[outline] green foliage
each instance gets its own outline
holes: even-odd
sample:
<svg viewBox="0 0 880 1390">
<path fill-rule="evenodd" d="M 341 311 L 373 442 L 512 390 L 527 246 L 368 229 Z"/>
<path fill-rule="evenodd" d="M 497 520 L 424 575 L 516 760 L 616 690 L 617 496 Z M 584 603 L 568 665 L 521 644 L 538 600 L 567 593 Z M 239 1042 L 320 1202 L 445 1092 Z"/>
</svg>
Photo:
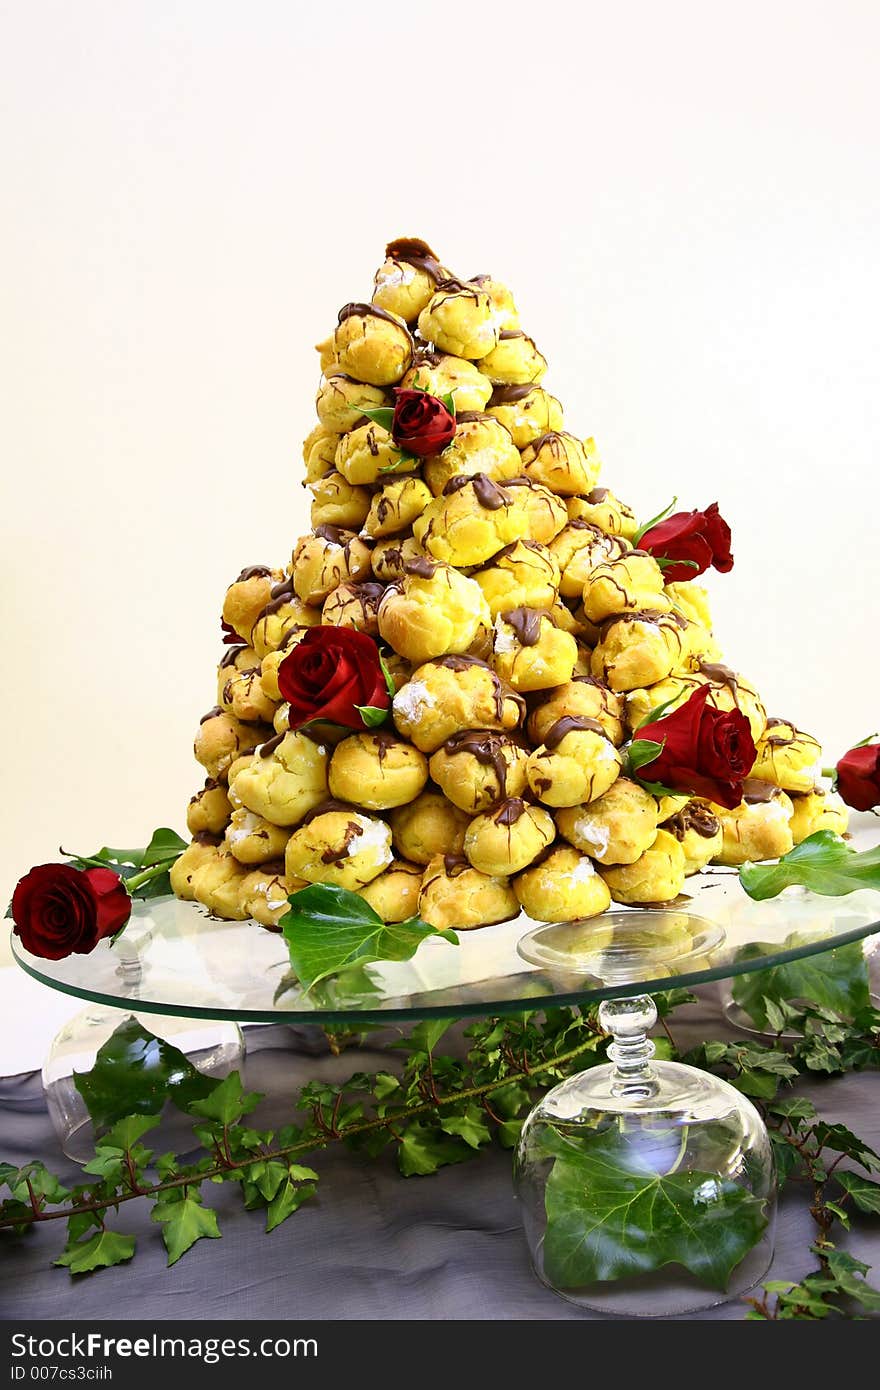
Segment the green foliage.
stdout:
<svg viewBox="0 0 880 1390">
<path fill-rule="evenodd" d="M 629 746 L 626 755 L 630 774 L 636 774 L 640 768 L 649 764 L 657 759 L 665 747 L 665 740 L 661 743 L 646 739 L 635 739 Z"/>
<path fill-rule="evenodd" d="M 69 1243 L 55 1264 L 67 1267 L 72 1275 L 85 1274 L 100 1268 L 111 1267 L 127 1261 L 134 1255 L 136 1241 L 134 1237 L 102 1228 L 99 1232 L 86 1240 Z"/>
<path fill-rule="evenodd" d="M 744 863 L 739 872 L 740 882 L 748 895 L 759 901 L 776 896 L 789 886 L 798 885 L 824 896 L 842 896 L 863 888 L 880 889 L 880 846 L 858 853 L 831 831 L 821 830 L 809 836 L 775 864 Z"/>
<path fill-rule="evenodd" d="M 390 713 L 390 708 L 386 708 L 368 705 L 362 706 L 355 705 L 355 707 L 360 715 L 363 723 L 366 728 L 372 728 L 379 727 L 387 721 Z"/>
<path fill-rule="evenodd" d="M 98 1131 L 129 1115 L 158 1115 L 168 1099 L 183 1110 L 194 1100 L 209 1093 L 215 1083 L 197 1071 L 179 1050 L 148 1032 L 134 1017 L 129 1016 L 116 1029 L 99 1051 L 94 1065 L 89 1073 L 75 1073 L 74 1082 Z"/>
<path fill-rule="evenodd" d="M 217 1238 L 221 1236 L 215 1212 L 203 1207 L 201 1194 L 189 1188 L 181 1188 L 163 1195 L 152 1208 L 151 1219 L 162 1224 L 162 1237 L 168 1253 L 168 1266 L 172 1265 L 200 1238 Z"/>
<path fill-rule="evenodd" d="M 764 1202 L 736 1183 L 713 1174 L 678 1170 L 679 1134 L 666 1132 L 671 1141 L 670 1167 L 658 1170 L 655 1160 L 665 1152 L 659 1136 L 647 1128 L 630 1134 L 606 1127 L 587 1140 L 579 1135 L 576 1142 L 558 1130 L 543 1131 L 540 1145 L 555 1158 L 546 1185 L 547 1226 L 543 1249 L 545 1274 L 556 1287 L 573 1289 L 592 1283 L 648 1274 L 668 1265 L 683 1266 L 705 1285 L 724 1290 L 732 1271 L 759 1240 L 767 1224 Z"/>
<path fill-rule="evenodd" d="M 453 931 L 437 931 L 416 916 L 402 923 L 388 924 L 357 894 L 334 885 L 309 885 L 289 896 L 290 909 L 280 921 L 294 974 L 307 992 L 315 985 L 348 968 L 378 961 L 403 961 L 411 958 L 423 940 L 436 935 L 455 945 L 459 940 Z"/>
<path fill-rule="evenodd" d="M 188 844 L 171 828 L 161 827 L 154 831 L 149 843 L 145 848 L 123 848 L 103 847 L 90 856 L 70 856 L 70 862 L 77 868 L 107 867 L 122 878 L 131 896 L 142 900 L 171 893 L 169 871 Z M 122 931 L 115 934 L 112 940 L 117 940 Z"/>
<path fill-rule="evenodd" d="M 818 955 L 805 956 L 734 978 L 732 986 L 733 999 L 760 1028 L 784 1032 L 792 1001 L 807 1001 L 816 1008 L 831 1010 L 850 1018 L 869 1005 L 870 997 L 867 966 L 861 941 L 856 941 L 835 947 Z M 808 938 L 799 933 L 793 933 L 782 943 L 751 942 L 738 953 L 738 961 L 759 959 L 763 956 L 796 949 L 807 944 Z"/>
</svg>

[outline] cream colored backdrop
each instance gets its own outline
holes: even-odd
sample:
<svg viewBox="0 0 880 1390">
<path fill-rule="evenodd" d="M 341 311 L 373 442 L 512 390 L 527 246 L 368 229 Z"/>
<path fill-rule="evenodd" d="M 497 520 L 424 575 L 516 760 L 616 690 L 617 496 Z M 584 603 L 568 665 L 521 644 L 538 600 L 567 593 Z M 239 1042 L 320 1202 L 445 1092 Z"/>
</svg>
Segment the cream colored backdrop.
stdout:
<svg viewBox="0 0 880 1390">
<path fill-rule="evenodd" d="M 609 482 L 647 518 L 677 493 L 683 508 L 719 501 L 734 530 L 736 570 L 712 582 L 719 630 L 730 660 L 759 684 L 773 713 L 791 714 L 838 751 L 880 723 L 876 613 L 880 332 L 879 7 L 872 1 L 630 4 L 462 3 L 429 6 L 157 0 L 20 0 L 0 6 L 2 526 L 3 772 L 0 898 L 33 862 L 107 842 L 139 844 L 157 823 L 182 827 L 186 798 L 202 779 L 190 753 L 196 719 L 212 703 L 222 591 L 244 563 L 285 560 L 308 519 L 298 444 L 312 424 L 317 342 L 345 300 L 366 297 L 387 238 L 420 233 L 463 275 L 488 270 L 511 284 L 575 430 L 598 437 Z"/>
</svg>

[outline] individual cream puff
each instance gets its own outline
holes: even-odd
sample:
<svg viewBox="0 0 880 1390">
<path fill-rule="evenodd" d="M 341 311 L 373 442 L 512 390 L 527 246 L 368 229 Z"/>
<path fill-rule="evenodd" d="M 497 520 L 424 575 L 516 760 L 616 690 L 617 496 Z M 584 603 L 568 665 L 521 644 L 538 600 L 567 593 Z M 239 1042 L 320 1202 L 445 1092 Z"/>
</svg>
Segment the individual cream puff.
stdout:
<svg viewBox="0 0 880 1390">
<path fill-rule="evenodd" d="M 478 412 L 459 412 L 456 416 L 456 431 L 452 440 L 440 454 L 425 461 L 424 468 L 425 479 L 434 497 L 439 497 L 448 483 L 460 475 L 473 476 L 480 473 L 498 483 L 519 476 L 522 470 L 520 455 L 509 434 L 502 424 L 492 416 Z"/>
<path fill-rule="evenodd" d="M 532 339 L 519 329 L 501 329 L 497 344 L 477 364 L 481 372 L 496 386 L 538 383 L 547 371 L 547 361 Z"/>
<path fill-rule="evenodd" d="M 383 729 L 355 734 L 342 740 L 334 749 L 329 766 L 329 788 L 332 797 L 341 801 L 352 802 L 371 810 L 384 810 L 412 802 L 424 788 L 428 775 L 427 760 L 422 752 Z"/>
<path fill-rule="evenodd" d="M 565 716 L 584 716 L 597 721 L 610 741 L 618 747 L 623 743 L 625 734 L 623 721 L 624 703 L 622 696 L 613 692 L 599 680 L 589 675 L 577 675 L 570 681 L 549 692 L 532 710 L 527 725 L 529 738 L 535 745 L 543 743 L 550 728 Z"/>
<path fill-rule="evenodd" d="M 550 548 L 561 570 L 560 593 L 564 598 L 582 599 L 585 587 L 598 567 L 607 565 L 628 553 L 628 542 L 608 534 L 585 520 L 577 519 L 569 522 L 551 542 Z"/>
<path fill-rule="evenodd" d="M 501 612 L 519 608 L 551 609 L 556 602 L 560 579 L 559 566 L 550 548 L 532 540 L 519 540 L 505 547 L 472 576 L 480 586 L 488 603 L 493 620 Z"/>
<path fill-rule="evenodd" d="M 639 784 L 625 777 L 618 777 L 605 793 L 587 805 L 577 805 L 560 809 L 555 815 L 559 832 L 577 849 L 603 865 L 633 864 L 653 844 L 657 834 L 658 810 L 656 799 Z"/>
<path fill-rule="evenodd" d="M 392 862 L 391 829 L 384 821 L 367 815 L 355 807 L 347 807 L 332 801 L 317 807 L 291 835 L 285 853 L 286 874 L 290 877 L 300 877 L 311 883 L 329 883 L 351 891 L 360 889 L 377 877 Z"/>
<path fill-rule="evenodd" d="M 473 815 L 486 811 L 509 797 L 518 797 L 526 788 L 526 750 L 504 733 L 483 729 L 467 729 L 450 736 L 430 758 L 430 775 L 433 780 L 456 806 Z"/>
<path fill-rule="evenodd" d="M 528 866 L 555 837 L 555 825 L 551 815 L 541 807 L 530 805 L 521 798 L 509 798 L 491 810 L 474 818 L 469 825 L 464 837 L 464 854 L 473 867 L 490 876 L 505 876 L 516 873 Z"/>
<path fill-rule="evenodd" d="M 461 731 L 477 728 L 511 731 L 518 727 L 525 715 L 525 701 L 483 661 L 473 656 L 449 656 L 423 664 L 413 672 L 412 678 L 395 695 L 392 705 L 393 720 L 399 732 L 424 752 L 431 753 L 453 735 Z"/>
<path fill-rule="evenodd" d="M 493 664 L 500 676 L 516 690 L 526 692 L 548 689 L 571 681 L 578 653 L 576 640 L 570 633 L 560 630 L 547 611 L 522 607 L 500 613 L 495 620 L 493 640 Z"/>
<path fill-rule="evenodd" d="M 597 526 L 607 534 L 621 537 L 634 544 L 638 523 L 632 510 L 605 487 L 593 487 L 586 496 L 570 497 L 566 502 L 571 520 L 580 519 Z M 591 438 L 584 442 L 585 451 L 589 457 L 595 456 L 595 443 Z"/>
<path fill-rule="evenodd" d="M 599 624 L 614 616 L 646 610 L 657 612 L 669 612 L 672 606 L 665 593 L 662 571 L 654 558 L 640 551 L 631 551 L 615 559 L 592 568 L 587 577 L 583 593 L 583 606 L 586 616 L 594 623 Z"/>
<path fill-rule="evenodd" d="M 216 707 L 202 717 L 194 743 L 195 758 L 204 768 L 210 778 L 221 782 L 225 781 L 231 764 L 243 753 L 251 751 L 267 737 L 266 726 L 243 723 L 234 716 Z"/>
<path fill-rule="evenodd" d="M 589 491 L 595 483 L 600 467 L 599 458 L 588 456 L 580 440 L 571 434 L 559 431 L 546 433 L 529 443 L 522 452 L 523 470 L 528 477 L 560 496 L 574 496 Z"/>
<path fill-rule="evenodd" d="M 404 320 L 377 304 L 349 303 L 340 310 L 334 340 L 336 359 L 342 372 L 358 381 L 381 387 L 399 382 L 412 363 L 413 339 Z"/>
<path fill-rule="evenodd" d="M 390 433 L 378 424 L 369 422 L 360 424 L 340 437 L 335 456 L 336 469 L 353 486 L 373 485 L 384 480 L 385 476 L 394 473 L 404 474 L 412 472 L 418 467 L 419 459 L 406 457 L 394 442 Z"/>
<path fill-rule="evenodd" d="M 485 874 L 472 867 L 466 859 L 448 854 L 435 857 L 426 868 L 419 900 L 419 916 L 437 930 L 469 930 L 509 920 L 519 915 L 520 908 L 515 894 L 506 876 Z"/>
<path fill-rule="evenodd" d="M 427 306 L 421 311 L 418 321 L 419 334 L 428 342 L 433 343 L 445 353 L 471 360 L 483 358 L 497 345 L 500 332 L 493 304 L 488 293 L 476 285 L 449 278 L 440 282 Z"/>
<path fill-rule="evenodd" d="M 479 585 L 448 565 L 429 560 L 405 562 L 403 578 L 387 589 L 379 608 L 378 619 L 380 636 L 408 661 L 418 665 L 437 656 L 466 653 L 484 628 L 488 628 L 492 617 Z"/>
<path fill-rule="evenodd" d="M 723 835 L 721 822 L 707 803 L 699 800 L 692 800 L 672 817 L 663 822 L 663 829 L 674 835 L 681 845 L 685 855 L 687 876 L 699 872 L 721 852 L 723 847 Z"/>
<path fill-rule="evenodd" d="M 261 864 L 282 857 L 289 835 L 289 830 L 275 825 L 253 812 L 243 807 L 234 810 L 226 830 L 224 839 L 225 847 L 240 863 L 247 865 Z"/>
<path fill-rule="evenodd" d="M 375 275 L 372 302 L 412 326 L 434 294 L 437 282 L 449 276 L 429 246 L 420 239 L 403 237 L 390 242 L 386 248 L 386 259 Z"/>
<path fill-rule="evenodd" d="M 321 427 L 331 435 L 338 436 L 355 429 L 364 418 L 364 410 L 373 410 L 386 404 L 386 394 L 382 389 L 337 373 L 329 376 L 321 382 L 316 398 L 316 409 Z M 328 445 L 322 442 L 320 454 L 325 455 Z M 307 463 L 311 469 L 312 463 L 311 451 Z"/>
<path fill-rule="evenodd" d="M 600 641 L 593 651 L 591 659 L 591 673 L 606 683 L 614 691 L 625 692 L 658 682 L 669 676 L 681 659 L 684 648 L 684 632 L 687 622 L 676 614 L 651 611 L 619 614 L 603 626 Z"/>
<path fill-rule="evenodd" d="M 209 777 L 205 781 L 204 787 L 191 798 L 187 810 L 186 817 L 187 827 L 193 837 L 203 832 L 221 836 L 230 818 L 232 809 L 226 787 Z"/>
<path fill-rule="evenodd" d="M 255 564 L 244 569 L 233 584 L 227 589 L 223 604 L 222 617 L 224 624 L 234 629 L 246 644 L 250 639 L 250 633 L 258 615 L 270 599 L 273 586 L 284 579 L 283 571 Z"/>
<path fill-rule="evenodd" d="M 619 777 L 621 757 L 596 720 L 575 716 L 564 716 L 547 731 L 544 743 L 529 755 L 526 766 L 526 776 L 532 792 L 541 802 L 554 807 L 570 807 L 588 803 L 602 796 Z"/>
<path fill-rule="evenodd" d="M 812 790 L 821 771 L 821 747 L 814 737 L 798 729 L 789 721 L 778 718 L 768 718 L 763 732 L 757 743 L 757 757 L 751 772 L 752 777 L 771 782 L 790 793 L 806 793 Z"/>
<path fill-rule="evenodd" d="M 842 836 L 848 832 L 848 812 L 839 795 L 827 793 L 817 787 L 805 793 L 790 793 L 793 810 L 790 826 L 795 846 L 818 830 L 829 830 L 833 833 Z"/>
<path fill-rule="evenodd" d="M 611 902 L 609 889 L 589 858 L 568 845 L 560 845 L 514 879 L 513 888 L 519 902 L 529 917 L 540 922 L 560 922 L 593 917 L 605 911 Z"/>
<path fill-rule="evenodd" d="M 327 768 L 329 760 L 327 748 L 299 733 L 288 732 L 271 738 L 230 781 L 231 791 L 242 805 L 277 826 L 293 826 L 327 797 Z"/>
<path fill-rule="evenodd" d="M 686 860 L 684 851 L 678 840 L 665 830 L 659 830 L 651 846 L 631 864 L 600 867 L 600 872 L 610 890 L 612 900 L 623 905 L 654 905 L 674 901 L 682 891 L 686 874 Z"/>
<path fill-rule="evenodd" d="M 723 836 L 722 848 L 715 858 L 714 863 L 730 866 L 740 866 L 746 862 L 778 858 L 790 852 L 794 845 L 791 823 L 794 812 L 792 801 L 784 791 L 763 780 L 749 779 L 744 783 L 743 802 L 733 810 L 712 803 L 711 808 L 721 824 Z"/>
<path fill-rule="evenodd" d="M 313 528 L 324 524 L 358 530 L 366 520 L 370 511 L 372 497 L 368 488 L 352 486 L 338 471 L 333 470 L 325 474 L 310 486 L 314 499 L 311 505 L 310 517 Z"/>
<path fill-rule="evenodd" d="M 391 923 L 405 921 L 417 914 L 423 875 L 423 866 L 395 858 L 385 870 L 359 890 L 359 894 L 383 921 Z"/>
<path fill-rule="evenodd" d="M 408 531 L 432 500 L 432 495 L 427 485 L 418 477 L 407 475 L 387 481 L 372 498 L 368 514 L 364 521 L 364 531 L 370 537 L 376 540 Z"/>
<path fill-rule="evenodd" d="M 401 387 L 405 389 L 419 389 L 442 400 L 446 395 L 452 395 L 457 414 L 472 411 L 480 412 L 484 410 L 492 392 L 492 384 L 478 369 L 474 363 L 430 348 L 420 344 L 416 349 L 411 367 L 402 380 Z"/>
<path fill-rule="evenodd" d="M 292 557 L 293 583 L 297 596 L 309 606 L 321 606 L 330 592 L 343 583 L 365 581 L 371 574 L 371 560 L 369 547 L 354 533 L 330 526 L 319 526 L 312 536 L 302 537 L 297 543 Z"/>
<path fill-rule="evenodd" d="M 442 793 L 433 788 L 427 788 L 414 801 L 393 810 L 389 817 L 395 851 L 400 857 L 423 867 L 436 857 L 445 853 L 459 855 L 463 854 L 464 836 L 470 820 L 469 816 L 451 803 Z"/>
<path fill-rule="evenodd" d="M 533 383 L 520 385 L 502 386 L 495 387 L 489 400 L 488 412 L 497 418 L 509 431 L 517 448 L 523 450 L 536 439 L 549 432 L 561 431 L 563 427 L 563 411 L 560 402 L 541 387 Z"/>
</svg>

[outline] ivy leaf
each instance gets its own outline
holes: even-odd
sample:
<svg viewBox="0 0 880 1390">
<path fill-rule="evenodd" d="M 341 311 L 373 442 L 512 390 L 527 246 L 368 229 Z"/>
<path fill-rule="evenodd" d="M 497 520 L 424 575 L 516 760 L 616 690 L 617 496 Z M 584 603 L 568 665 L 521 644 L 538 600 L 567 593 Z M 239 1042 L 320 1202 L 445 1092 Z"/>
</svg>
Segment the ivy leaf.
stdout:
<svg viewBox="0 0 880 1390">
<path fill-rule="evenodd" d="M 651 529 L 671 513 L 678 500 L 677 496 L 674 496 L 671 502 L 660 512 L 648 521 L 639 526 L 634 535 L 632 541 L 633 547 L 638 547 L 639 543 L 644 535 Z"/>
<path fill-rule="evenodd" d="M 761 1238 L 767 1223 L 764 1202 L 737 1184 L 712 1173 L 679 1170 L 657 1173 L 639 1156 L 637 1135 L 631 1144 L 622 1143 L 619 1136 L 603 1133 L 576 1150 L 560 1135 L 550 1146 L 556 1157 L 545 1188 L 547 1227 L 543 1246 L 546 1278 L 560 1289 L 650 1273 L 670 1264 L 684 1266 L 702 1283 L 724 1291 L 732 1271 Z"/>
<path fill-rule="evenodd" d="M 192 1100 L 210 1093 L 217 1081 L 199 1073 L 179 1049 L 151 1034 L 134 1017 L 128 1016 L 99 1049 L 92 1071 L 74 1074 L 74 1082 L 87 1108 L 96 1130 L 102 1130 L 131 1115 L 158 1115 L 168 1099 L 185 1111 Z"/>
<path fill-rule="evenodd" d="M 858 853 L 831 831 L 821 830 L 809 836 L 775 864 L 746 863 L 740 868 L 739 877 L 745 892 L 754 899 L 760 901 L 776 896 L 789 886 L 798 885 L 824 896 L 842 896 L 864 888 L 880 889 L 880 846 Z"/>
<path fill-rule="evenodd" d="M 19 1169 L 14 1165 L 4 1162 L 0 1162 L 0 1187 L 7 1185 L 11 1188 L 13 1183 L 13 1179 L 18 1175 Z"/>
<path fill-rule="evenodd" d="M 459 1137 L 474 1150 L 489 1142 L 491 1135 L 484 1113 L 478 1104 L 471 1104 L 461 1114 L 442 1112 L 440 1118 L 440 1126 L 444 1133 Z"/>
<path fill-rule="evenodd" d="M 778 1017 L 773 1015 L 772 1005 L 780 1006 L 794 1000 L 804 1000 L 850 1018 L 868 1005 L 870 996 L 867 966 L 861 942 L 850 942 L 817 955 L 797 959 L 735 977 L 732 986 L 733 999 L 760 1028 L 769 1027 L 778 1032 Z M 751 942 L 737 953 L 737 961 L 756 960 L 768 954 L 777 954 L 780 949 L 779 943 Z M 781 948 L 790 951 L 805 943 L 806 939 L 801 933 L 791 933 Z"/>
<path fill-rule="evenodd" d="M 390 713 L 390 708 L 386 707 L 370 706 L 355 706 L 366 728 L 374 728 L 384 724 L 387 720 Z"/>
<path fill-rule="evenodd" d="M 239 1071 L 233 1071 L 221 1083 L 211 1082 L 212 1089 L 208 1095 L 190 1102 L 189 1108 L 190 1112 L 226 1126 L 237 1123 L 242 1116 L 253 1111 L 263 1098 L 261 1093 L 244 1093 Z"/>
<path fill-rule="evenodd" d="M 157 1114 L 149 1115 L 134 1115 L 123 1118 L 105 1135 L 97 1142 L 100 1148 L 114 1148 L 123 1153 L 132 1150 L 143 1135 L 161 1122 L 161 1116 Z"/>
<path fill-rule="evenodd" d="M 117 1265 L 130 1259 L 135 1251 L 135 1237 L 104 1229 L 86 1241 L 79 1241 L 67 1246 L 63 1254 L 54 1263 L 58 1266 L 67 1266 L 71 1275 L 84 1274 L 99 1268 Z"/>
<path fill-rule="evenodd" d="M 441 1166 L 464 1161 L 472 1156 L 473 1150 L 456 1136 L 449 1136 L 423 1123 L 416 1121 L 407 1126 L 398 1148 L 398 1163 L 401 1173 L 405 1176 L 433 1174 Z"/>
<path fill-rule="evenodd" d="M 307 1200 L 314 1195 L 318 1175 L 312 1169 L 292 1164 L 283 1185 L 279 1187 L 269 1205 L 265 1232 L 269 1233 L 281 1224 Z"/>
<path fill-rule="evenodd" d="M 834 1175 L 835 1179 L 839 1184 L 850 1196 L 854 1204 L 860 1211 L 880 1216 L 880 1184 L 855 1173 L 844 1171 L 836 1171 Z"/>
<path fill-rule="evenodd" d="M 630 772 L 637 773 L 638 769 L 656 760 L 665 747 L 666 739 L 661 744 L 651 740 L 636 739 L 629 745 L 627 756 Z"/>
<path fill-rule="evenodd" d="M 387 924 L 356 894 L 335 885 L 317 884 L 297 891 L 289 896 L 290 909 L 280 922 L 293 969 L 306 991 L 321 981 L 351 966 L 380 961 L 404 961 L 412 957 L 423 940 L 436 935 L 456 945 L 459 940 L 453 931 L 437 931 L 416 916 L 401 923 Z"/>
<path fill-rule="evenodd" d="M 168 1255 L 167 1266 L 171 1266 L 201 1238 L 220 1238 L 216 1212 L 203 1206 L 201 1196 L 192 1189 L 187 1189 L 184 1199 L 161 1200 L 156 1203 L 151 1214 L 151 1219 L 162 1224 L 162 1236 Z"/>
<path fill-rule="evenodd" d="M 814 1128 L 815 1137 L 819 1146 L 844 1155 L 852 1159 L 868 1171 L 880 1171 L 880 1156 L 844 1125 L 837 1123 L 832 1125 L 820 1120 Z"/>
</svg>

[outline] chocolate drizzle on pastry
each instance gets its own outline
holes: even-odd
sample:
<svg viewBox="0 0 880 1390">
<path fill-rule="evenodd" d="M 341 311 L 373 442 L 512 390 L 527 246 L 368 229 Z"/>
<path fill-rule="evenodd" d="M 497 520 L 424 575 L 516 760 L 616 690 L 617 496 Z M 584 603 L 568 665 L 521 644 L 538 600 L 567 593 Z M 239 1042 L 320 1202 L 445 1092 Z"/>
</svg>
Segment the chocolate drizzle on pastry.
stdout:
<svg viewBox="0 0 880 1390">
<path fill-rule="evenodd" d="M 390 322 L 412 341 L 408 328 L 393 314 L 372 303 L 352 302 L 342 307 L 338 314 L 338 323 L 341 324 L 351 317 L 376 317 Z"/>
<path fill-rule="evenodd" d="M 406 264 L 423 271 L 436 282 L 441 281 L 447 273 L 430 247 L 422 240 L 418 238 L 401 237 L 389 242 L 385 251 L 386 257 L 399 263 Z"/>
<path fill-rule="evenodd" d="M 192 843 L 202 845 L 216 847 L 223 843 L 224 838 L 222 834 L 216 834 L 205 830 L 197 832 L 193 837 Z"/>
<path fill-rule="evenodd" d="M 220 706 L 215 705 L 215 706 L 202 716 L 199 721 L 200 725 L 202 725 L 209 720 L 218 716 L 224 712 Z"/>
<path fill-rule="evenodd" d="M 508 827 L 515 825 L 529 809 L 528 805 L 522 798 L 514 797 L 506 800 L 496 809 L 492 816 L 493 822 L 497 825 Z"/>
<path fill-rule="evenodd" d="M 415 556 L 403 560 L 402 566 L 404 574 L 426 579 L 432 579 L 440 565 L 426 556 Z"/>
<path fill-rule="evenodd" d="M 269 577 L 272 573 L 271 569 L 263 565 L 253 565 L 244 568 L 238 576 L 236 583 L 244 582 L 253 578 L 260 578 Z"/>
<path fill-rule="evenodd" d="M 565 715 L 553 723 L 544 736 L 544 745 L 547 751 L 554 751 L 569 733 L 577 731 L 589 731 L 597 733 L 603 737 L 607 737 L 604 729 L 599 721 L 588 716 Z"/>
<path fill-rule="evenodd" d="M 283 741 L 288 731 L 284 731 L 276 734 L 261 745 L 258 750 L 261 758 L 267 758 L 273 754 Z"/>
<path fill-rule="evenodd" d="M 445 876 L 451 878 L 456 878 L 471 868 L 470 864 L 466 857 L 460 855 L 448 854 L 443 856 L 443 867 Z"/>
<path fill-rule="evenodd" d="M 494 731 L 469 729 L 459 731 L 446 740 L 443 747 L 448 756 L 453 757 L 460 754 L 469 754 L 481 765 L 492 769 L 498 789 L 497 795 L 500 799 L 506 796 L 508 764 L 504 754 L 505 748 L 511 745 L 505 736 Z"/>
<path fill-rule="evenodd" d="M 472 475 L 462 474 L 451 478 L 446 484 L 443 490 L 443 496 L 452 495 L 470 484 L 473 486 L 474 495 L 481 506 L 488 510 L 499 510 L 504 507 L 510 505 L 509 500 L 503 491 L 484 473 L 476 473 Z"/>
<path fill-rule="evenodd" d="M 537 383 L 532 382 L 523 384 L 496 386 L 493 390 L 489 403 L 490 408 L 496 406 L 515 403 L 523 399 L 537 389 L 541 389 Z"/>
<path fill-rule="evenodd" d="M 539 644 L 541 633 L 541 625 L 542 619 L 547 618 L 552 624 L 552 620 L 547 612 L 529 607 L 519 607 L 501 613 L 501 617 L 513 630 L 521 646 L 526 647 L 533 647 Z"/>
<path fill-rule="evenodd" d="M 663 824 L 662 828 L 672 834 L 679 842 L 683 841 L 688 832 L 692 831 L 703 838 L 712 839 L 720 832 L 721 824 L 718 818 L 705 803 L 693 800 Z"/>
<path fill-rule="evenodd" d="M 753 805 L 770 803 L 781 795 L 781 789 L 773 784 L 764 780 L 756 778 L 747 778 L 743 784 L 743 800 L 746 804 Z"/>
<path fill-rule="evenodd" d="M 586 502 L 591 505 L 598 505 L 604 503 L 607 499 L 609 495 L 609 489 L 602 487 L 594 487 L 586 497 Z"/>
</svg>

